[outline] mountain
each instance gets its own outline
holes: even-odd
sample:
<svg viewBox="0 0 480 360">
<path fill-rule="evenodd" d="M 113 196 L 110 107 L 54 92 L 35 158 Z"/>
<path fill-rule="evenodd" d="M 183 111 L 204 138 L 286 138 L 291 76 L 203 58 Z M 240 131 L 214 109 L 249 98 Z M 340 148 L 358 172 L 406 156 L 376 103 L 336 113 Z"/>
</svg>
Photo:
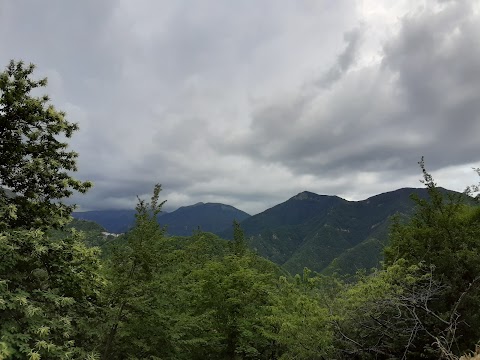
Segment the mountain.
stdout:
<svg viewBox="0 0 480 360">
<path fill-rule="evenodd" d="M 229 205 L 217 203 L 198 203 L 194 205 L 182 207 L 170 213 L 163 212 L 159 214 L 158 221 L 161 225 L 167 226 L 168 235 L 185 236 L 191 235 L 193 231 L 199 228 L 203 231 L 209 232 L 218 233 L 227 228 L 232 226 L 233 220 L 240 222 L 249 217 L 250 215 Z M 73 218 L 93 221 L 104 227 L 108 231 L 112 233 L 121 233 L 125 232 L 132 227 L 135 221 L 135 210 L 104 210 L 100 211 L 74 212 Z"/>
<path fill-rule="evenodd" d="M 362 201 L 348 201 L 337 196 L 320 195 L 305 191 L 259 214 L 252 216 L 231 206 L 217 203 L 203 203 L 182 207 L 170 213 L 161 213 L 158 219 L 159 223 L 166 226 L 168 234 L 172 236 L 188 236 L 198 229 L 216 234 L 225 239 L 232 239 L 232 223 L 234 219 L 240 222 L 245 234 L 247 243 L 260 255 L 274 262 L 293 274 L 302 272 L 304 267 L 327 274 L 334 273 L 353 274 L 357 269 L 376 267 L 382 259 L 382 250 L 387 242 L 391 216 L 398 214 L 407 218 L 414 210 L 415 204 L 410 197 L 412 193 L 422 198 L 428 198 L 428 191 L 424 188 L 404 188 L 374 196 Z M 134 222 L 134 210 L 116 210 L 114 211 L 95 211 L 73 214 L 76 218 L 94 221 L 113 233 L 125 232 Z M 441 189 L 445 194 L 451 191 Z"/>
<path fill-rule="evenodd" d="M 301 245 L 305 238 L 311 230 L 311 226 L 309 220 L 324 216 L 329 209 L 345 201 L 339 197 L 333 196 L 318 195 L 310 192 L 303 192 L 282 203 L 277 205 L 259 214 L 253 216 L 241 222 L 241 226 L 244 231 L 249 245 L 261 255 L 278 264 L 283 265 L 293 256 L 295 252 Z M 232 231 L 229 229 L 220 235 L 226 238 L 232 238 Z"/>
<path fill-rule="evenodd" d="M 158 220 L 159 223 L 167 226 L 167 232 L 169 235 L 184 236 L 192 235 L 193 231 L 200 229 L 201 231 L 210 232 L 217 234 L 226 229 L 231 227 L 234 220 L 241 222 L 250 217 L 250 215 L 232 206 L 218 203 L 198 203 L 194 205 L 182 207 L 170 213 L 163 214 Z"/>
<path fill-rule="evenodd" d="M 415 203 L 409 198 L 413 192 L 423 199 L 429 196 L 426 189 L 405 188 L 374 196 L 362 201 L 348 201 L 336 196 L 319 195 L 309 192 L 302 192 L 286 201 L 257 215 L 248 218 L 241 223 L 249 245 L 261 255 L 282 266 L 291 273 L 301 273 L 305 266 L 317 272 L 330 272 L 351 273 L 360 268 L 369 268 L 377 265 L 381 259 L 381 251 L 387 240 L 391 215 L 398 213 L 408 216 L 414 209 Z M 231 231 L 220 234 L 227 238 L 231 238 Z"/>
<path fill-rule="evenodd" d="M 74 212 L 72 215 L 75 219 L 93 221 L 100 225 L 104 228 L 109 232 L 114 233 L 123 233 L 133 226 L 135 219 L 136 210 L 100 210 L 98 211 Z"/>
</svg>

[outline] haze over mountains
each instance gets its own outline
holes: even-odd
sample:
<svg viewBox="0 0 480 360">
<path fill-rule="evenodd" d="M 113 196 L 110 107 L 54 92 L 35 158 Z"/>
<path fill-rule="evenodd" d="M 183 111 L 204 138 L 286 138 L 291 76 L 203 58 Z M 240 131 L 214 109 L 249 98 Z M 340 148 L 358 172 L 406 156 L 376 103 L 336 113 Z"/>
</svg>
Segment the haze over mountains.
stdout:
<svg viewBox="0 0 480 360">
<path fill-rule="evenodd" d="M 350 274 L 361 268 L 370 268 L 378 265 L 382 258 L 382 250 L 388 238 L 390 220 L 393 215 L 407 216 L 412 213 L 415 205 L 410 197 L 412 193 L 422 198 L 428 197 L 427 190 L 423 188 L 404 188 L 371 197 L 361 201 L 349 201 L 337 196 L 319 195 L 305 190 L 284 202 L 253 216 L 231 206 L 217 203 L 198 203 L 194 205 L 182 207 L 170 213 L 161 213 L 158 219 L 159 223 L 167 226 L 167 233 L 172 236 L 188 236 L 198 229 L 216 234 L 227 239 L 232 239 L 232 220 L 240 222 L 249 246 L 264 257 L 280 265 L 291 273 L 302 273 L 304 266 L 318 272 L 330 273 L 335 272 Z M 94 221 L 104 227 L 107 231 L 116 233 L 125 232 L 134 222 L 135 210 L 112 210 L 110 211 L 93 211 L 73 214 L 75 218 Z"/>
</svg>

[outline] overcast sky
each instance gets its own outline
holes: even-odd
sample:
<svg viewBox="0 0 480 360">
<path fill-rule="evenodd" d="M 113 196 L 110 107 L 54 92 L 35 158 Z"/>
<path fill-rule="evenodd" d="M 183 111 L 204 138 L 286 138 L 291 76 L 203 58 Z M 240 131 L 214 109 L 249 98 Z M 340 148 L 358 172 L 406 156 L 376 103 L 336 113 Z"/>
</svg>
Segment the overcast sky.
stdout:
<svg viewBox="0 0 480 360">
<path fill-rule="evenodd" d="M 201 0 L 197 1 L 119 0 L 0 0 L 0 66 L 4 67 L 11 58 L 36 63 L 38 76 L 49 77 L 48 91 L 56 107 L 67 112 L 69 121 L 78 122 L 81 129 L 71 141 L 71 147 L 80 153 L 78 178 L 95 182 L 90 193 L 73 198 L 82 210 L 134 207 L 137 195 L 149 196 L 155 183 L 162 183 L 168 210 L 198 202 L 222 202 L 254 214 L 305 190 L 357 200 L 402 187 L 420 187 L 418 162 L 422 154 L 439 185 L 458 190 L 478 180 L 471 168 L 480 164 L 480 1 L 389 0 Z"/>
</svg>

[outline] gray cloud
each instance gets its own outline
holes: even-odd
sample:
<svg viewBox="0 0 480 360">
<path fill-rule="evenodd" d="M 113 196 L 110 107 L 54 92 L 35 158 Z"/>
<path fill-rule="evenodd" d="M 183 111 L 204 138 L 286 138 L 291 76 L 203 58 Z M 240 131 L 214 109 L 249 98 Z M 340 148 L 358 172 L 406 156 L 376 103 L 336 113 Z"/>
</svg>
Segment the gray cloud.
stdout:
<svg viewBox="0 0 480 360">
<path fill-rule="evenodd" d="M 81 130 L 70 143 L 80 153 L 78 177 L 95 181 L 95 187 L 89 194 L 72 199 L 84 209 L 133 207 L 137 195 L 148 195 L 156 182 L 162 182 L 169 209 L 201 201 L 224 201 L 254 214 L 303 190 L 359 198 L 403 186 L 417 186 L 419 157 L 425 154 L 428 166 L 446 179 L 466 164 L 478 162 L 480 83 L 479 5 L 475 2 L 427 0 L 421 9 L 414 0 L 378 3 L 342 1 L 250 1 L 234 2 L 215 0 L 198 2 L 176 1 L 96 1 L 70 2 L 50 0 L 44 2 L 7 0 L 0 3 L 0 62 L 6 64 L 11 57 L 37 63 L 39 75 L 50 77 L 48 91 L 57 107 L 66 110 L 70 120 L 79 122 Z"/>
<path fill-rule="evenodd" d="M 478 161 L 479 146 L 476 137 L 480 124 L 480 105 L 479 48 L 480 18 L 466 2 L 449 3 L 442 11 L 427 9 L 404 17 L 399 32 L 385 44 L 381 63 L 354 69 L 332 79 L 330 70 L 319 78 L 322 85 L 325 78 L 337 81 L 332 89 L 320 88 L 314 93 L 295 95 L 288 99 L 275 99 L 271 103 L 254 111 L 250 129 L 230 147 L 234 152 L 249 153 L 252 158 L 258 158 L 283 164 L 298 174 L 310 173 L 325 176 L 333 175 L 347 171 L 389 171 L 406 174 L 416 170 L 416 160 L 425 154 L 429 166 L 434 170 L 450 165 Z M 338 75 L 352 63 L 355 38 L 347 38 L 347 47 L 332 67 Z"/>
<path fill-rule="evenodd" d="M 359 27 L 344 34 L 344 39 L 347 44 L 343 52 L 339 55 L 336 63 L 321 77 L 317 83 L 318 86 L 323 87 L 328 87 L 330 86 L 341 78 L 343 74 L 345 74 L 355 62 L 358 50 L 360 43 L 362 32 Z"/>
</svg>

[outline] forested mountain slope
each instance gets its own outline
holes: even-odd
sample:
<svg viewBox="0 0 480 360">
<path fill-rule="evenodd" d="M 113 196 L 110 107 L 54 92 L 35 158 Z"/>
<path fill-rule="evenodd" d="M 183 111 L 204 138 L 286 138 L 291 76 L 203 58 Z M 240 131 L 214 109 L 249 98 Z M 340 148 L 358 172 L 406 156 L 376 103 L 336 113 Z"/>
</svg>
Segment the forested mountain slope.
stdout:
<svg viewBox="0 0 480 360">
<path fill-rule="evenodd" d="M 182 207 L 170 213 L 161 213 L 158 219 L 159 224 L 166 226 L 168 236 L 187 236 L 198 230 L 211 232 L 227 239 L 232 238 L 231 223 L 235 220 L 241 223 L 246 235 L 248 245 L 260 255 L 280 265 L 291 273 L 302 273 L 304 266 L 318 272 L 354 274 L 358 269 L 376 267 L 382 259 L 382 251 L 388 237 L 391 216 L 398 214 L 407 217 L 414 210 L 414 203 L 410 197 L 413 193 L 422 198 L 427 198 L 427 190 L 423 188 L 404 188 L 373 196 L 363 201 L 348 201 L 337 196 L 320 195 L 305 191 L 259 214 L 252 216 L 231 206 L 217 203 L 203 203 Z M 124 232 L 134 223 L 134 211 L 124 210 L 74 213 L 75 217 L 95 221 L 111 232 Z M 441 192 L 449 192 L 442 188 Z"/>
<path fill-rule="evenodd" d="M 218 203 L 198 203 L 194 205 L 182 207 L 170 213 L 165 213 L 157 219 L 161 225 L 167 226 L 167 232 L 169 235 L 184 236 L 192 235 L 193 231 L 200 230 L 207 232 L 218 233 L 227 228 L 231 228 L 233 221 L 241 222 L 251 216 L 250 215 L 232 206 Z"/>
<path fill-rule="evenodd" d="M 388 235 L 390 217 L 397 213 L 407 215 L 414 209 L 414 202 L 409 198 L 412 193 L 424 199 L 427 195 L 426 189 L 404 188 L 374 196 L 362 201 L 348 201 L 336 196 L 319 195 L 309 192 L 303 192 L 274 207 L 243 221 L 241 225 L 245 232 L 249 245 L 261 255 L 279 264 L 292 273 L 301 273 L 304 267 L 317 271 L 351 273 L 360 268 L 369 268 L 378 264 L 383 247 Z M 227 238 L 231 237 L 230 232 L 225 232 L 221 235 Z"/>
</svg>

